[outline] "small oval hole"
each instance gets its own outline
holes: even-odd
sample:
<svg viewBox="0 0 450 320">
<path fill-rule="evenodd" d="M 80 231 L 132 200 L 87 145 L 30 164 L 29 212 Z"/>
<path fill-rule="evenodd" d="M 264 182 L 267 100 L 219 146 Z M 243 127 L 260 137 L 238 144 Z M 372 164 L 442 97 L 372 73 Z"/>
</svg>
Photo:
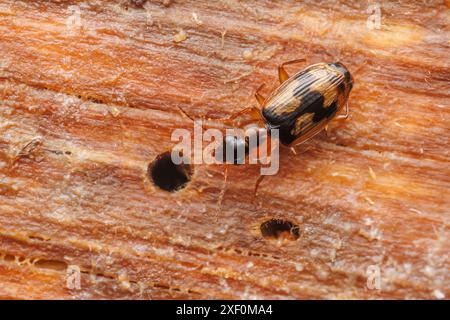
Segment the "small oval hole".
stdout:
<svg viewBox="0 0 450 320">
<path fill-rule="evenodd" d="M 260 229 L 262 236 L 266 238 L 278 239 L 281 238 L 292 240 L 295 240 L 299 238 L 300 234 L 299 226 L 287 220 L 279 219 L 271 219 L 261 224 Z"/>
<path fill-rule="evenodd" d="M 193 172 L 191 166 L 188 164 L 173 164 L 171 157 L 171 152 L 166 152 L 157 156 L 154 161 L 149 164 L 148 168 L 148 172 L 149 178 L 153 181 L 155 185 L 162 189 L 166 191 L 173 192 L 181 189 L 185 187 L 190 180 Z"/>
<path fill-rule="evenodd" d="M 39 268 L 49 269 L 56 270 L 63 270 L 67 269 L 67 263 L 63 261 L 57 260 L 47 260 L 43 259 L 35 262 L 34 265 L 35 266 Z"/>
</svg>

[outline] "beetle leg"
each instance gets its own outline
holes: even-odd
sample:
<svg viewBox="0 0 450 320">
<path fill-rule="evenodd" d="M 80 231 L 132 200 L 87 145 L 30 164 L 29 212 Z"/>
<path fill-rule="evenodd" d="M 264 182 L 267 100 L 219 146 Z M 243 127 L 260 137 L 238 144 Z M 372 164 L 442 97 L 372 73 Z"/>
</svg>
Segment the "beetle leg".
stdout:
<svg viewBox="0 0 450 320">
<path fill-rule="evenodd" d="M 347 119 L 349 116 L 349 106 L 347 101 L 345 108 L 345 114 L 337 116 L 336 119 Z"/>
<path fill-rule="evenodd" d="M 290 147 L 290 151 L 295 155 L 297 155 L 297 153 L 294 147 Z"/>
<path fill-rule="evenodd" d="M 256 200 L 256 196 L 257 194 L 258 188 L 260 184 L 263 180 L 265 177 L 265 175 L 260 175 L 257 180 L 255 184 L 254 193 L 254 197 Z"/>
<path fill-rule="evenodd" d="M 263 88 L 265 86 L 264 82 L 263 84 L 261 84 L 258 88 L 255 93 L 255 96 L 260 106 L 262 106 L 264 104 L 265 98 L 259 93 Z"/>
<path fill-rule="evenodd" d="M 298 63 L 306 61 L 306 59 L 295 59 L 297 60 L 293 60 L 282 63 L 278 68 L 279 80 L 281 84 L 289 78 L 289 74 L 286 71 L 284 67 L 287 65 Z"/>
<path fill-rule="evenodd" d="M 236 119 L 245 117 L 246 115 L 250 117 L 252 121 L 253 120 L 258 120 L 258 122 L 261 118 L 259 109 L 255 107 L 248 107 L 231 115 L 227 118 L 224 122 L 229 125 L 233 125 L 236 120 Z M 237 121 L 239 126 L 240 121 Z"/>
<path fill-rule="evenodd" d="M 294 145 L 291 147 L 290 148 L 291 151 L 294 155 L 295 156 L 302 154 L 312 149 L 312 147 L 310 146 L 302 147 L 301 146 L 299 151 L 296 150 L 295 147 L 300 145 L 303 143 L 299 143 L 299 144 Z"/>
</svg>

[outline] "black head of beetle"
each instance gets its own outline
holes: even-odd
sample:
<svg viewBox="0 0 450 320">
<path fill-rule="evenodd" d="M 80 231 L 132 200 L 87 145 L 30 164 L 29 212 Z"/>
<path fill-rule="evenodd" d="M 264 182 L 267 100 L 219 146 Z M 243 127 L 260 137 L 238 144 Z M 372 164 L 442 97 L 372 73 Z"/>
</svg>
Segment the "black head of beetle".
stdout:
<svg viewBox="0 0 450 320">
<path fill-rule="evenodd" d="M 248 138 L 231 135 L 226 135 L 223 140 L 221 146 L 216 149 L 215 156 L 218 161 L 236 164 L 243 164 L 245 160 L 245 157 L 248 153 Z"/>
</svg>

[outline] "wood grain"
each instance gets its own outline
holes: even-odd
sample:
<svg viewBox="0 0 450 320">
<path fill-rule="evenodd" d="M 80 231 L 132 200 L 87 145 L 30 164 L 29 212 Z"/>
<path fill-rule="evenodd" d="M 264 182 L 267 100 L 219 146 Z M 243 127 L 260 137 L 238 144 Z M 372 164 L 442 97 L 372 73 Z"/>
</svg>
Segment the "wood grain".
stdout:
<svg viewBox="0 0 450 320">
<path fill-rule="evenodd" d="M 430 1 L 420 5 L 415 1 L 388 2 L 381 5 L 381 29 L 370 30 L 367 25 L 369 2 L 345 1 L 306 2 L 276 1 L 148 1 L 141 5 L 131 1 L 0 1 L 0 252 L 0 297 L 19 299 L 80 299 L 273 298 L 376 299 L 380 298 L 435 299 L 448 298 L 450 293 L 449 260 L 449 147 L 450 139 L 449 1 Z M 283 148 L 279 174 L 265 178 L 254 201 L 253 189 L 260 172 L 258 166 L 195 165 L 192 178 L 185 189 L 171 193 L 157 188 L 148 177 L 147 168 L 154 158 L 173 147 L 171 132 L 177 128 L 193 129 L 193 123 L 179 108 L 194 118 L 210 118 L 211 124 L 245 107 L 257 105 L 252 95 L 259 85 L 266 82 L 265 96 L 277 86 L 276 68 L 281 62 L 304 57 L 311 63 L 341 61 L 354 73 L 355 85 L 350 98 L 351 118 L 344 122 L 334 122 L 330 134 L 322 133 L 298 148 L 296 155 Z M 299 226 L 299 238 L 271 239 L 261 235 L 260 225 L 275 217 Z M 80 291 L 66 287 L 67 266 L 76 265 L 82 270 Z M 367 289 L 367 267 L 380 267 L 381 290 Z"/>
</svg>

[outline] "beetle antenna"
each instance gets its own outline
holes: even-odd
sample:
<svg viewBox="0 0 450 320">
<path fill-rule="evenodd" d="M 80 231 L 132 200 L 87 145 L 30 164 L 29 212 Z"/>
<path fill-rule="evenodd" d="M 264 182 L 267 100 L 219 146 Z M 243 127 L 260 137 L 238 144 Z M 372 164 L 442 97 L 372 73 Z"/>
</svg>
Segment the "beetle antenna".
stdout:
<svg viewBox="0 0 450 320">
<path fill-rule="evenodd" d="M 255 184 L 254 193 L 254 200 L 256 200 L 257 193 L 259 186 L 265 177 L 265 175 L 260 175 L 257 180 Z"/>
<path fill-rule="evenodd" d="M 224 175 L 223 186 L 220 192 L 218 202 L 218 211 L 222 210 L 221 209 L 223 198 L 225 194 L 226 189 L 227 179 L 228 171 L 226 166 L 225 165 Z"/>
<path fill-rule="evenodd" d="M 368 63 L 368 60 L 366 60 L 360 64 L 355 71 L 354 73 L 353 71 L 353 75 L 357 75 Z"/>
</svg>

